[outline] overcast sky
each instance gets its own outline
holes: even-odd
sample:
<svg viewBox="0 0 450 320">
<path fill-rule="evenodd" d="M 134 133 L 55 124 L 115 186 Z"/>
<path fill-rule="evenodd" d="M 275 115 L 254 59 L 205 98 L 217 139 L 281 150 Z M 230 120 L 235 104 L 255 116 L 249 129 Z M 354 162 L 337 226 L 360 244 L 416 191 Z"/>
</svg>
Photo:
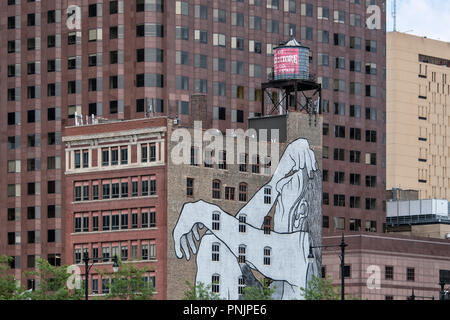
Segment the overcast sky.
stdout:
<svg viewBox="0 0 450 320">
<path fill-rule="evenodd" d="M 419 36 L 425 36 L 429 38 L 450 42 L 450 0 L 397 0 L 397 31 L 401 32 L 405 32 Z M 393 0 L 387 0 L 387 30 L 392 32 L 393 28 L 392 8 Z"/>
</svg>

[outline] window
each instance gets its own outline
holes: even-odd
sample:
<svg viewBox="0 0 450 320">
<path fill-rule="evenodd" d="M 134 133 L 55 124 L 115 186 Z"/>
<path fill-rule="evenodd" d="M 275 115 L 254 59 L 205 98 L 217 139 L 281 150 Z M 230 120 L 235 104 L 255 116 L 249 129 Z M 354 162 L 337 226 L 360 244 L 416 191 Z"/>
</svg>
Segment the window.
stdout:
<svg viewBox="0 0 450 320">
<path fill-rule="evenodd" d="M 212 246 L 212 261 L 220 261 L 220 244 L 218 243 L 213 243 Z"/>
<path fill-rule="evenodd" d="M 194 179 L 192 178 L 187 178 L 186 183 L 186 195 L 189 197 L 193 197 L 194 191 Z"/>
<path fill-rule="evenodd" d="M 105 231 L 110 230 L 110 215 L 103 215 L 102 218 L 102 230 Z"/>
<path fill-rule="evenodd" d="M 345 195 L 341 195 L 337 194 L 335 195 L 334 196 L 334 206 L 341 207 L 345 207 Z"/>
<path fill-rule="evenodd" d="M 228 200 L 234 200 L 235 198 L 235 188 L 233 187 L 225 187 L 225 199 Z"/>
<path fill-rule="evenodd" d="M 238 250 L 238 263 L 242 264 L 246 263 L 246 246 L 242 244 L 240 244 Z"/>
<path fill-rule="evenodd" d="M 368 232 L 372 232 L 376 233 L 377 231 L 377 225 L 376 221 L 366 221 L 366 230 L 364 231 Z"/>
<path fill-rule="evenodd" d="M 220 230 L 220 212 L 215 211 L 212 215 L 212 230 L 216 230 L 216 231 Z"/>
<path fill-rule="evenodd" d="M 271 204 L 272 202 L 272 189 L 271 187 L 267 187 L 265 188 L 264 189 L 264 204 Z"/>
<path fill-rule="evenodd" d="M 349 230 L 352 231 L 360 231 L 361 229 L 361 220 L 359 219 L 350 219 L 349 224 Z"/>
<path fill-rule="evenodd" d="M 323 228 L 327 228 L 328 230 L 329 226 L 329 216 L 323 216 L 322 225 Z"/>
<path fill-rule="evenodd" d="M 357 208 L 361 208 L 361 197 L 350 196 L 350 208 L 354 209 Z M 360 225 L 358 226 L 361 227 Z M 357 230 L 352 230 L 355 231 Z M 360 224 L 360 222 L 358 223 Z M 359 229 L 358 230 L 359 232 Z"/>
<path fill-rule="evenodd" d="M 345 182 L 345 172 L 335 172 L 334 177 L 334 183 L 339 184 L 344 184 Z"/>
<path fill-rule="evenodd" d="M 244 202 L 248 201 L 247 200 L 247 184 L 245 183 L 240 183 L 239 186 L 239 201 Z"/>
<path fill-rule="evenodd" d="M 344 268 L 343 272 L 344 278 L 351 278 L 351 266 L 349 265 L 345 265 Z"/>
<path fill-rule="evenodd" d="M 409 281 L 414 282 L 415 280 L 415 269 L 413 268 L 408 267 L 406 273 L 407 277 L 407 281 Z"/>
<path fill-rule="evenodd" d="M 240 216 L 239 214 L 239 232 L 242 233 L 246 233 L 246 217 L 247 219 L 246 215 L 241 214 Z"/>
<path fill-rule="evenodd" d="M 264 250 L 264 256 L 263 261 L 264 265 L 271 265 L 271 248 L 269 247 L 265 247 Z"/>
<path fill-rule="evenodd" d="M 220 275 L 216 274 L 213 274 L 212 277 L 211 287 L 211 291 L 214 293 L 220 293 Z"/>
<path fill-rule="evenodd" d="M 215 199 L 221 199 L 221 184 L 220 180 L 213 180 L 212 185 L 212 198 Z"/>
<path fill-rule="evenodd" d="M 334 160 L 341 161 L 345 161 L 345 150 L 343 149 L 334 149 Z"/>
<path fill-rule="evenodd" d="M 394 267 L 392 266 L 385 266 L 385 280 L 394 280 Z"/>
</svg>

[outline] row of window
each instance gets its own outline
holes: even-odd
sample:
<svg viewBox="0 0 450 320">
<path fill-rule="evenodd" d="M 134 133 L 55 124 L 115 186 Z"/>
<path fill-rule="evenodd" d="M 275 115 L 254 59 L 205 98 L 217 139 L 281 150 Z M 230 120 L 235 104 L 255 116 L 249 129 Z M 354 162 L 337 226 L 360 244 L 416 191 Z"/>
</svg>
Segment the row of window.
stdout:
<svg viewBox="0 0 450 320">
<path fill-rule="evenodd" d="M 75 214 L 74 221 L 74 233 L 80 233 L 106 231 L 113 231 L 133 229 L 137 229 L 156 228 L 156 212 L 155 208 L 142 208 L 140 209 L 133 209 L 129 212 L 127 211 L 115 212 L 105 212 L 94 214 L 85 213 Z"/>
<path fill-rule="evenodd" d="M 25 243 L 32 244 L 40 244 L 45 242 L 41 237 L 41 230 L 31 230 L 26 232 L 27 238 L 27 242 Z M 61 243 L 61 229 L 47 229 L 47 236 L 46 243 Z M 17 245 L 22 243 L 22 236 L 21 232 L 8 232 L 7 237 L 8 245 Z"/>
<path fill-rule="evenodd" d="M 148 100 L 148 105 L 152 106 L 153 112 L 160 113 L 164 113 L 164 100 L 160 99 L 152 99 L 149 98 L 145 99 L 136 99 L 136 112 L 145 112 L 145 100 Z M 47 121 L 61 120 L 61 107 L 49 107 L 47 110 Z M 8 125 L 20 125 L 22 122 L 21 111 L 16 112 L 8 112 L 7 116 L 8 120 Z M 41 121 L 41 110 L 37 109 L 35 110 L 27 110 L 27 123 L 35 123 Z M 89 116 L 94 115 L 102 115 L 102 103 L 88 103 L 88 112 Z M 68 118 L 75 118 L 75 112 L 81 113 L 82 109 L 82 105 L 69 105 L 67 111 Z M 120 110 L 122 110 L 123 103 L 120 101 L 114 100 L 116 101 L 110 101 L 109 108 L 110 113 L 116 113 Z M 50 145 L 60 143 L 59 138 L 59 133 L 51 133 L 48 137 Z M 28 135 L 31 137 L 36 136 L 40 138 L 40 133 L 35 135 Z M 20 99 L 20 92 L 17 97 L 14 94 L 14 101 L 16 98 Z M 14 90 L 16 93 L 15 89 L 21 89 L 16 87 Z"/>
<path fill-rule="evenodd" d="M 216 231 L 220 230 L 220 220 L 221 214 L 219 211 L 215 211 L 212 213 L 211 220 L 212 218 L 211 223 L 212 230 Z M 240 214 L 238 220 L 239 218 L 239 223 L 238 232 L 241 233 L 246 233 L 246 226 L 247 216 L 244 214 Z M 272 218 L 269 216 L 265 216 L 263 226 L 264 234 L 269 234 L 271 233 L 272 223 Z"/>
<path fill-rule="evenodd" d="M 365 223 L 365 229 L 362 229 L 361 220 L 362 219 L 351 218 L 350 220 L 349 218 L 348 230 L 351 231 L 356 231 L 356 232 L 364 230 L 367 232 L 371 232 L 376 233 L 377 231 L 377 222 L 372 220 L 366 220 Z M 346 230 L 346 219 L 343 217 L 334 217 L 334 230 Z M 323 216 L 323 223 L 322 227 L 328 229 L 330 228 L 330 217 L 328 216 Z"/>
<path fill-rule="evenodd" d="M 151 176 L 146 176 L 126 178 L 121 178 L 98 181 L 83 181 L 75 182 L 74 189 L 74 201 L 88 201 L 123 198 L 134 197 L 155 196 L 157 193 L 156 175 L 149 175 Z"/>
<path fill-rule="evenodd" d="M 48 132 L 46 136 L 47 140 L 47 145 L 60 145 L 61 143 L 61 132 Z M 28 135 L 27 136 L 27 146 L 30 147 L 40 147 L 41 145 L 41 134 L 30 134 Z M 9 136 L 8 139 L 8 150 L 12 150 L 17 149 L 21 147 L 21 136 Z"/>
<path fill-rule="evenodd" d="M 349 132 L 349 136 L 350 140 L 357 140 L 361 141 L 362 131 L 362 129 L 358 128 L 350 128 Z M 336 125 L 334 127 L 334 137 L 337 138 L 346 138 L 346 126 Z M 365 141 L 367 142 L 376 143 L 377 141 L 377 132 L 374 130 L 365 130 Z M 323 127 L 323 133 L 324 137 L 329 135 L 329 124 L 324 122 Z"/>
<path fill-rule="evenodd" d="M 52 204 L 47 206 L 47 215 L 46 215 L 48 219 L 61 218 L 61 206 Z M 32 207 L 27 207 L 26 216 L 29 220 L 41 219 L 41 206 L 34 206 Z M 20 221 L 22 215 L 21 208 L 8 208 L 7 213 L 7 221 Z"/>
<path fill-rule="evenodd" d="M 101 245 L 96 245 L 92 246 L 91 251 L 89 255 L 89 248 L 78 245 L 76 245 L 74 249 L 74 263 L 79 264 L 83 262 L 83 258 L 86 253 L 92 259 L 94 263 L 111 263 L 114 256 L 120 257 L 122 261 L 156 260 L 156 244 L 155 240 L 141 240 L 137 241 L 114 243 L 101 243 Z"/>
<path fill-rule="evenodd" d="M 46 194 L 61 194 L 61 180 L 55 180 L 53 181 L 47 181 L 47 190 Z M 27 185 L 26 195 L 41 195 L 41 182 L 28 182 Z M 8 184 L 7 191 L 8 197 L 18 197 L 22 196 L 21 188 L 21 184 Z"/>
<path fill-rule="evenodd" d="M 361 209 L 361 197 L 357 196 L 349 196 L 338 194 L 334 194 L 333 199 L 333 205 L 336 207 L 344 207 L 348 206 L 349 208 L 356 209 Z M 365 210 L 371 210 L 369 211 L 377 210 L 377 198 L 365 198 Z M 330 205 L 330 197 L 329 193 L 323 193 L 323 205 Z M 346 198 L 349 198 L 349 203 L 346 204 Z"/>
<path fill-rule="evenodd" d="M 114 283 L 114 279 L 109 278 L 105 277 L 98 277 L 94 275 L 92 276 L 91 285 L 91 294 L 94 295 L 105 295 L 110 293 L 111 282 L 112 283 Z M 143 283 L 144 286 L 148 287 L 155 288 L 156 282 L 156 276 L 147 276 L 149 275 L 142 277 Z"/>
<path fill-rule="evenodd" d="M 415 268 L 410 267 L 406 267 L 405 273 L 401 274 L 404 276 L 406 281 L 414 282 L 415 280 Z M 394 280 L 394 266 L 385 266 L 384 279 L 387 280 Z M 350 278 L 351 278 L 351 265 L 348 265 L 344 266 L 344 276 Z M 326 266 L 322 266 L 322 269 L 321 274 L 322 278 L 326 278 Z"/>
<path fill-rule="evenodd" d="M 41 159 L 39 158 L 34 158 L 32 159 L 27 159 L 26 164 L 26 169 L 28 172 L 39 171 L 41 170 Z M 47 170 L 51 170 L 60 169 L 61 167 L 61 157 L 55 156 L 49 156 L 51 157 L 47 157 Z M 8 160 L 8 173 L 20 173 L 22 169 L 21 168 L 21 160 Z"/>
<path fill-rule="evenodd" d="M 271 175 L 271 163 L 270 158 L 266 157 L 265 164 L 261 164 L 260 157 L 257 155 L 253 155 L 251 165 L 249 162 L 249 158 L 248 154 L 240 154 L 239 161 L 239 172 L 248 172 L 249 164 L 251 167 L 251 173 L 258 174 L 262 173 L 267 175 Z M 227 170 L 228 166 L 227 161 L 227 155 L 226 151 L 222 151 L 219 153 L 218 162 L 215 158 L 214 151 L 210 150 L 205 150 L 204 155 L 203 167 L 208 168 L 213 168 L 217 161 L 218 169 Z M 190 162 L 190 166 L 199 166 L 200 164 L 198 151 L 198 147 L 191 147 Z"/>
<path fill-rule="evenodd" d="M 220 262 L 220 247 L 221 247 L 220 243 L 213 243 L 211 249 L 211 261 L 216 262 Z M 238 262 L 242 264 L 246 264 L 247 245 L 241 244 L 238 248 Z M 272 248 L 268 247 L 264 247 L 263 250 L 263 255 L 262 257 L 263 265 L 268 266 L 272 265 L 271 264 L 271 258 Z M 229 250 L 229 248 L 226 249 Z"/>
<path fill-rule="evenodd" d="M 377 177 L 375 176 L 366 175 L 365 178 L 365 186 L 369 188 L 376 188 L 377 186 Z M 351 173 L 349 175 L 349 181 L 350 185 L 360 186 L 361 184 L 361 174 Z M 335 171 L 334 174 L 334 183 L 337 184 L 342 184 L 346 183 L 345 172 Z M 329 182 L 329 171 L 327 170 L 323 170 L 323 182 Z"/>
<path fill-rule="evenodd" d="M 47 260 L 51 266 L 61 266 L 61 254 L 59 253 L 55 253 L 51 254 L 47 254 Z M 11 269 L 20 269 L 21 267 L 21 256 L 12 256 L 10 262 L 9 260 L 9 265 Z M 36 255 L 27 255 L 27 268 L 35 268 L 36 264 L 36 260 L 40 257 Z M 31 289 L 30 285 L 29 285 L 28 289 Z M 31 283 L 29 279 L 28 281 L 29 284 Z"/>
<path fill-rule="evenodd" d="M 334 148 L 333 155 L 333 159 L 336 161 L 346 161 L 345 158 L 346 150 L 344 149 L 338 148 Z M 365 162 L 363 162 L 367 165 L 372 165 L 376 166 L 377 164 L 377 154 L 375 153 L 366 153 L 365 156 Z M 350 162 L 359 163 L 360 163 L 360 159 L 361 155 L 360 151 L 350 151 Z M 329 147 L 325 146 L 323 148 L 323 157 L 324 159 L 328 159 L 330 158 L 329 153 Z M 383 167 L 385 167 L 385 163 L 384 162 L 385 160 L 383 159 Z"/>
</svg>

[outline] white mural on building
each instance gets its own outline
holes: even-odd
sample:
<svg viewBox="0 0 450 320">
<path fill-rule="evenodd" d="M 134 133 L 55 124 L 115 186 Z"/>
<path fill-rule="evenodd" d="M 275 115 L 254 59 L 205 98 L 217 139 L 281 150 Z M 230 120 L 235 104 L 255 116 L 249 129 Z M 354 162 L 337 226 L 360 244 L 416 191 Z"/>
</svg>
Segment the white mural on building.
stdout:
<svg viewBox="0 0 450 320">
<path fill-rule="evenodd" d="M 309 279 L 314 275 L 318 275 L 320 266 L 320 252 L 315 248 L 314 256 L 319 258 L 314 264 L 308 264 L 309 245 L 318 246 L 321 240 L 322 216 L 321 208 L 322 196 L 322 185 L 321 176 L 314 153 L 305 139 L 298 139 L 290 144 L 285 151 L 270 181 L 259 189 L 246 205 L 235 214 L 224 211 L 216 205 L 203 201 L 185 203 L 173 232 L 176 256 L 180 259 L 185 258 L 190 261 L 192 255 L 196 256 L 197 271 L 196 283 L 212 284 L 212 290 L 219 293 L 222 298 L 238 301 L 243 285 L 260 286 L 252 271 L 258 272 L 271 281 L 271 287 L 277 288 L 273 298 L 282 300 L 302 299 L 300 288 L 306 288 Z M 270 214 L 272 218 L 273 231 L 263 227 Z M 200 231 L 207 228 L 201 237 Z"/>
</svg>

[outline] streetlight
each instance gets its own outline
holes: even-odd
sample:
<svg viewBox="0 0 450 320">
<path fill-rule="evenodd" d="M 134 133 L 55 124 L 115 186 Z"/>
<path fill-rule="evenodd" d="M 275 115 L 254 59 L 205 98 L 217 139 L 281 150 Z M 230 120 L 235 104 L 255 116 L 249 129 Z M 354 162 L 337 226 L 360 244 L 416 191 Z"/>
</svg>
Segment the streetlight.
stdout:
<svg viewBox="0 0 450 320">
<path fill-rule="evenodd" d="M 118 259 L 116 254 L 113 258 L 113 272 L 116 273 L 118 272 L 119 268 Z"/>
<path fill-rule="evenodd" d="M 310 245 L 309 254 L 307 259 L 310 264 L 314 263 L 315 258 L 313 253 L 313 249 L 320 248 L 333 248 L 340 247 L 341 249 L 341 253 L 340 257 L 341 261 L 341 300 L 345 300 L 345 283 L 344 279 L 345 273 L 344 274 L 345 260 L 345 249 L 348 245 L 345 243 L 344 238 L 344 234 L 342 234 L 341 244 L 337 245 L 323 246 L 316 246 L 314 247 Z"/>
<path fill-rule="evenodd" d="M 83 261 L 85 264 L 85 299 L 87 302 L 89 295 L 89 272 L 92 267 L 94 264 L 95 259 L 91 258 L 89 258 L 88 253 L 89 252 L 85 251 L 83 257 Z M 92 263 L 89 267 L 89 261 L 92 260 L 94 261 Z"/>
</svg>

